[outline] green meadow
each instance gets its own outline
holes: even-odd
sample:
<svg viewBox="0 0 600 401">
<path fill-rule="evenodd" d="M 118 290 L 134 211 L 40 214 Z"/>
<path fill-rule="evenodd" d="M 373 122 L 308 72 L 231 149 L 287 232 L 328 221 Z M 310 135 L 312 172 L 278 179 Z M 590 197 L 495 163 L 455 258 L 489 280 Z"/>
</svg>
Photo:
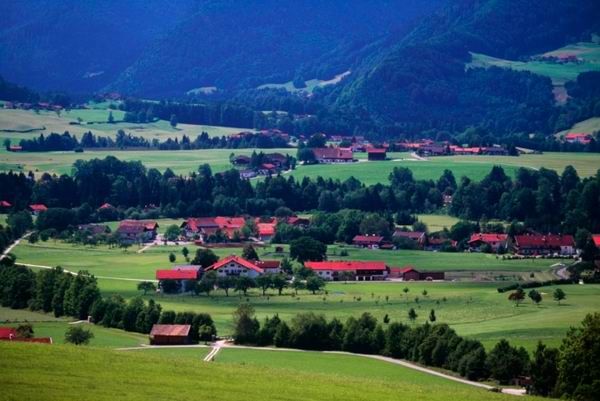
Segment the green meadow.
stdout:
<svg viewBox="0 0 600 401">
<path fill-rule="evenodd" d="M 73 346 L 0 343 L 0 352 L 3 362 L 3 374 L 0 380 L 0 400 L 40 401 L 73 399 L 94 401 L 166 399 L 175 401 L 204 399 L 217 401 L 244 400 L 300 400 L 354 401 L 370 399 L 385 400 L 408 399 L 418 401 L 440 401 L 454 398 L 466 401 L 493 400 L 508 400 L 512 396 L 493 393 L 398 367 L 355 360 L 318 355 L 314 355 L 315 364 L 343 370 L 341 374 L 319 371 L 318 367 L 310 371 L 278 367 L 282 362 L 274 362 L 275 366 L 242 365 L 235 363 L 208 363 L 198 360 L 175 358 L 144 351 L 113 351 Z M 367 374 L 360 377 L 347 371 L 338 361 L 362 370 L 365 365 L 381 375 Z"/>
<path fill-rule="evenodd" d="M 477 338 L 490 348 L 502 337 L 531 349 L 539 339 L 556 346 L 569 327 L 578 324 L 586 314 L 600 308 L 600 285 L 571 285 L 562 287 L 568 298 L 561 306 L 552 300 L 553 287 L 542 288 L 543 300 L 540 306 L 535 306 L 528 300 L 518 307 L 507 300 L 508 294 L 497 293 L 497 287 L 519 280 L 529 280 L 532 273 L 537 280 L 551 279 L 550 266 L 558 261 L 542 259 L 503 261 L 492 255 L 476 253 L 442 253 L 418 251 L 391 251 L 344 248 L 350 254 L 346 257 L 339 257 L 342 248 L 333 245 L 329 250 L 328 259 L 383 260 L 392 266 L 414 265 L 419 270 L 446 270 L 448 282 L 412 282 L 328 283 L 324 292 L 314 295 L 302 290 L 297 295 L 287 288 L 281 297 L 272 289 L 263 297 L 258 289 L 250 290 L 246 298 L 233 291 L 227 297 L 221 289 L 208 296 L 149 294 L 144 298 L 155 298 L 166 310 L 206 312 L 211 314 L 221 335 L 231 334 L 232 313 L 240 302 L 250 302 L 255 308 L 259 319 L 277 314 L 283 319 L 290 319 L 298 312 L 310 311 L 344 319 L 369 311 L 381 321 L 386 314 L 393 320 L 408 323 L 408 310 L 414 307 L 419 316 L 417 322 L 424 323 L 431 309 L 435 309 L 438 321 L 450 324 L 459 334 Z M 182 247 L 156 246 L 137 254 L 138 246 L 124 250 L 105 247 L 81 247 L 59 242 L 49 241 L 34 244 L 22 243 L 13 250 L 19 262 L 38 265 L 60 266 L 73 271 L 86 270 L 98 277 L 101 291 L 104 295 L 117 294 L 129 299 L 143 294 L 137 288 L 136 280 L 154 280 L 156 269 L 163 269 L 186 263 L 180 251 Z M 263 259 L 284 257 L 285 253 L 275 253 L 273 247 L 258 248 L 259 256 Z M 242 253 L 240 248 L 216 249 L 219 257 Z M 170 251 L 178 255 L 175 264 L 168 262 Z M 192 255 L 196 247 L 189 246 Z M 402 292 L 405 287 L 409 289 L 408 293 Z"/>
</svg>

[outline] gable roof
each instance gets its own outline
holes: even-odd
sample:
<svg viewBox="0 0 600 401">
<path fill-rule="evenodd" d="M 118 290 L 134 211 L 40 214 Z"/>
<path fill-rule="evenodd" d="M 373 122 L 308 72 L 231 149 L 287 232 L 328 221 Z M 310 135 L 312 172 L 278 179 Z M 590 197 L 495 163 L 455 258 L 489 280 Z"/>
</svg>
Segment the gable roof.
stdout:
<svg viewBox="0 0 600 401">
<path fill-rule="evenodd" d="M 353 159 L 353 154 L 352 149 L 346 148 L 341 148 L 336 147 L 332 148 L 313 148 L 312 150 L 314 154 L 316 159 L 338 159 L 349 160 Z"/>
<path fill-rule="evenodd" d="M 29 205 L 29 207 L 32 211 L 36 212 L 40 212 L 48 210 L 47 209 L 47 207 L 43 204 L 33 204 Z"/>
<path fill-rule="evenodd" d="M 156 270 L 156 280 L 196 280 L 198 277 L 198 270 L 186 269 L 169 270 L 164 269 L 160 270 Z"/>
<path fill-rule="evenodd" d="M 471 243 L 480 241 L 485 243 L 498 242 L 502 242 L 507 240 L 508 239 L 508 235 L 506 234 L 482 233 L 476 233 L 471 235 L 469 242 L 468 240 L 469 245 Z"/>
<path fill-rule="evenodd" d="M 403 274 L 409 272 L 419 272 L 412 266 L 407 266 L 403 267 L 396 267 L 390 268 L 390 271 Z"/>
<path fill-rule="evenodd" d="M 564 246 L 574 246 L 574 240 L 573 236 L 569 235 L 562 235 L 550 234 L 546 235 L 536 234 L 529 234 L 525 235 L 515 235 L 515 242 L 518 247 L 526 247 L 549 248 L 556 248 Z"/>
<path fill-rule="evenodd" d="M 120 222 L 117 231 L 124 233 L 133 233 L 147 231 L 151 231 L 155 230 L 159 227 L 157 221 L 147 220 L 135 220 L 127 219 L 129 220 L 124 220 Z"/>
<path fill-rule="evenodd" d="M 600 247 L 600 234 L 593 234 L 592 237 L 592 239 L 596 247 Z"/>
<path fill-rule="evenodd" d="M 305 267 L 306 267 L 312 270 L 322 270 L 345 271 L 354 270 L 358 271 L 363 270 L 386 270 L 387 268 L 385 262 L 379 261 L 329 261 L 315 262 L 309 261 L 304 263 Z"/>
<path fill-rule="evenodd" d="M 387 151 L 387 149 L 385 148 L 367 148 L 367 153 L 380 154 L 385 154 Z"/>
<path fill-rule="evenodd" d="M 358 235 L 353 238 L 353 242 L 361 242 L 366 243 L 377 244 L 383 241 L 384 238 L 382 236 L 368 235 Z"/>
<path fill-rule="evenodd" d="M 3 200 L 1 201 L 0 202 L 0 207 L 4 207 L 8 208 L 12 206 L 8 201 Z"/>
<path fill-rule="evenodd" d="M 192 325 L 160 324 L 154 324 L 150 333 L 151 336 L 162 336 L 183 337 L 187 337 L 189 334 Z"/>
<path fill-rule="evenodd" d="M 101 205 L 98 209 L 102 210 L 104 209 L 115 208 L 109 203 L 105 203 Z"/>
<path fill-rule="evenodd" d="M 281 262 L 277 260 L 261 260 L 257 261 L 252 261 L 255 265 L 262 269 L 276 269 L 280 268 Z"/>
<path fill-rule="evenodd" d="M 227 265 L 228 263 L 233 262 L 238 264 L 248 269 L 253 270 L 259 273 L 264 273 L 264 270 L 252 262 L 240 257 L 233 255 L 227 257 L 220 260 L 214 264 L 210 266 L 205 269 L 206 271 L 211 270 L 217 270 Z"/>
<path fill-rule="evenodd" d="M 196 232 L 206 228 L 211 228 L 215 229 L 219 227 L 217 223 L 215 222 L 215 218 L 211 217 L 202 217 L 198 218 L 188 218 L 181 226 L 186 228 L 192 231 Z"/>
<path fill-rule="evenodd" d="M 215 223 L 222 229 L 231 228 L 235 229 L 236 228 L 240 228 L 244 226 L 245 224 L 245 219 L 242 217 L 230 217 L 218 216 L 214 218 Z"/>
<path fill-rule="evenodd" d="M 257 226 L 259 236 L 263 236 L 274 235 L 275 233 L 276 228 L 276 224 L 272 223 L 258 223 Z"/>
</svg>

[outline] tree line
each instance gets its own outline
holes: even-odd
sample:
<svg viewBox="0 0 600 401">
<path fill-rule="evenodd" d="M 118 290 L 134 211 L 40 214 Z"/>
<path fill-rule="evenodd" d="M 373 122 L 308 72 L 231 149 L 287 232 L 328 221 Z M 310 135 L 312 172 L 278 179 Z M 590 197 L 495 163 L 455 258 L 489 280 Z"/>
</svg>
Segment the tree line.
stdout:
<svg viewBox="0 0 600 401">
<path fill-rule="evenodd" d="M 328 320 L 322 315 L 311 313 L 298 313 L 287 323 L 277 316 L 267 317 L 262 323 L 255 317 L 253 307 L 248 304 L 241 304 L 234 313 L 234 341 L 239 344 L 285 347 L 312 350 L 334 350 L 368 354 L 377 354 L 412 361 L 424 365 L 453 371 L 470 380 L 495 380 L 502 384 L 509 384 L 520 377 L 527 376 L 531 378 L 531 384 L 527 386 L 528 393 L 536 395 L 573 398 L 583 400 L 595 400 L 598 393 L 598 360 L 600 353 L 599 347 L 589 348 L 600 340 L 600 313 L 588 314 L 579 328 L 572 328 L 564 339 L 560 349 L 548 347 L 539 341 L 532 358 L 523 347 L 512 346 L 503 338 L 488 352 L 478 340 L 461 337 L 446 324 L 438 323 L 419 325 L 407 325 L 385 319 L 381 324 L 369 313 L 364 313 L 359 317 L 349 317 L 345 323 L 336 318 Z"/>
<path fill-rule="evenodd" d="M 36 138 L 20 140 L 19 144 L 23 151 L 34 152 L 63 151 L 80 151 L 84 149 L 107 148 L 113 149 L 144 148 L 159 150 L 183 150 L 206 149 L 231 149 L 254 148 L 285 148 L 289 146 L 286 140 L 279 136 L 268 136 L 257 133 L 248 133 L 240 137 L 232 136 L 211 137 L 204 131 L 192 140 L 188 135 L 183 135 L 181 139 L 177 138 L 168 138 L 162 142 L 156 138 L 149 141 L 145 137 L 126 134 L 124 130 L 119 129 L 114 139 L 107 136 L 96 136 L 90 131 L 83 134 L 81 140 L 67 131 L 62 134 L 54 133 L 47 135 L 41 134 Z M 8 138 L 3 144 L 7 149 L 11 146 L 11 142 Z"/>
</svg>

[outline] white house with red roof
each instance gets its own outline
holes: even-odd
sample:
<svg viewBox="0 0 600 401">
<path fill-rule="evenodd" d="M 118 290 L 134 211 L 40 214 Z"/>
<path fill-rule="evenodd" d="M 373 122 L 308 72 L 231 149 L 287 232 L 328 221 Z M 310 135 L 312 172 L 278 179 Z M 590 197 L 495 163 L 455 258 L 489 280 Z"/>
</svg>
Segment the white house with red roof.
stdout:
<svg viewBox="0 0 600 401">
<path fill-rule="evenodd" d="M 571 256 L 576 254 L 574 238 L 572 235 L 550 234 L 526 234 L 524 235 L 515 235 L 514 240 L 515 253 L 523 255 L 549 255 L 556 254 L 564 256 Z"/>
<path fill-rule="evenodd" d="M 230 276 L 246 276 L 252 278 L 257 277 L 265 273 L 265 270 L 257 265 L 256 263 L 234 255 L 232 255 L 218 261 L 214 264 L 206 268 L 204 272 L 215 271 L 219 277 Z"/>
<path fill-rule="evenodd" d="M 475 233 L 472 234 L 468 243 L 470 250 L 475 251 L 480 251 L 483 245 L 489 245 L 494 252 L 497 252 L 502 246 L 505 250 L 508 245 L 508 234 L 482 233 Z"/>
<path fill-rule="evenodd" d="M 347 272 L 352 275 L 352 280 L 361 281 L 366 281 L 385 280 L 388 274 L 389 270 L 385 262 L 379 261 L 325 261 L 317 262 L 309 261 L 304 263 L 305 267 L 315 272 L 320 277 L 325 280 L 331 280 L 336 281 L 342 279 L 340 273 Z"/>
</svg>

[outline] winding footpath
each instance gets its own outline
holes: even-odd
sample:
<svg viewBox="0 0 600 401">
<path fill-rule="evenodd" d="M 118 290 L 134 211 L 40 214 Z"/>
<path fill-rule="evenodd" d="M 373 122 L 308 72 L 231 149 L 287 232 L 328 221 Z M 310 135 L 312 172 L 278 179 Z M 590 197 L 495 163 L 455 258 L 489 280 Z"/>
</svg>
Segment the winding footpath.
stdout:
<svg viewBox="0 0 600 401">
<path fill-rule="evenodd" d="M 4 259 L 22 240 L 28 237 L 31 233 L 32 232 L 28 232 L 14 242 L 4 251 L 0 257 L 0 260 Z"/>
</svg>

